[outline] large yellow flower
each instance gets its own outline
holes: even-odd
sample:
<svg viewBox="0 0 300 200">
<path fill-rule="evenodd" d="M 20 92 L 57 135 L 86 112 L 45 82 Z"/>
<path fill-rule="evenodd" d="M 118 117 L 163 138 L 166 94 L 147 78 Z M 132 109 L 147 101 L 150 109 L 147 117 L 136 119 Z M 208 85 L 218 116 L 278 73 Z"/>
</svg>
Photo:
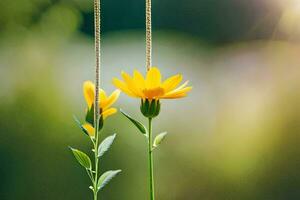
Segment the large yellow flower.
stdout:
<svg viewBox="0 0 300 200">
<path fill-rule="evenodd" d="M 152 67 L 147 73 L 145 79 L 142 74 L 136 70 L 134 72 L 132 77 L 128 74 L 122 71 L 122 75 L 123 81 L 115 78 L 113 79 L 113 83 L 116 87 L 120 89 L 129 96 L 144 99 L 154 100 L 165 99 L 173 99 L 185 97 L 192 88 L 191 86 L 186 87 L 189 81 L 187 81 L 178 87 L 178 86 L 182 80 L 182 75 L 178 74 L 173 76 L 169 78 L 164 81 L 161 80 L 161 74 L 158 68 Z"/>
<path fill-rule="evenodd" d="M 111 95 L 107 96 L 106 92 L 104 90 L 100 89 L 99 94 L 99 106 L 101 113 L 101 115 L 104 119 L 111 115 L 112 115 L 117 112 L 117 108 L 110 107 L 115 103 L 118 98 L 120 94 L 120 90 L 115 90 Z M 88 108 L 88 110 L 92 109 L 95 99 L 95 85 L 90 81 L 85 81 L 83 85 L 83 92 Z M 94 136 L 95 132 L 94 128 L 90 123 L 86 123 L 81 126 L 88 132 L 89 136 Z"/>
</svg>

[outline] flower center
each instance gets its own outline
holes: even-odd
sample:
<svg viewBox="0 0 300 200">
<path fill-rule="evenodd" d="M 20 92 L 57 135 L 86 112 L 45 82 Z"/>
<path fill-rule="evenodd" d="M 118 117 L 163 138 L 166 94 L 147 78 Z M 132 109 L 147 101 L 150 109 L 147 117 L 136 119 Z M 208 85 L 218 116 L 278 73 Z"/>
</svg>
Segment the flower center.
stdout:
<svg viewBox="0 0 300 200">
<path fill-rule="evenodd" d="M 157 88 L 145 89 L 144 88 L 143 93 L 147 99 L 151 99 L 162 96 L 164 93 L 164 89 L 160 87 L 155 87 Z"/>
</svg>

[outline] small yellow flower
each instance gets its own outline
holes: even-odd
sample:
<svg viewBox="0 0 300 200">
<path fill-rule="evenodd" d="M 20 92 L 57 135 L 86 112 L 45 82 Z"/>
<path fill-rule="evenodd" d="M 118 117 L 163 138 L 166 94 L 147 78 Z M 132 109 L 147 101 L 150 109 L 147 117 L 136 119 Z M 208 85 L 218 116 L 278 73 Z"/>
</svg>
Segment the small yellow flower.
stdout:
<svg viewBox="0 0 300 200">
<path fill-rule="evenodd" d="M 104 119 L 109 116 L 117 112 L 117 109 L 112 107 L 111 106 L 115 103 L 118 98 L 120 94 L 120 90 L 116 90 L 109 96 L 107 96 L 105 91 L 101 89 L 100 88 L 99 97 L 99 107 L 102 113 L 101 114 L 103 118 Z M 90 81 L 85 81 L 83 85 L 83 92 L 86 101 L 89 111 L 94 103 L 95 93 L 95 85 Z M 89 128 L 86 129 L 89 130 Z"/>
<path fill-rule="evenodd" d="M 172 99 L 181 98 L 187 96 L 187 92 L 188 92 L 193 88 L 189 86 L 187 88 L 188 81 L 187 81 L 178 87 L 178 86 L 182 80 L 182 75 L 178 74 L 171 77 L 162 82 L 161 79 L 161 74 L 158 68 L 152 67 L 147 73 L 145 79 L 142 74 L 136 70 L 134 72 L 132 77 L 126 73 L 122 72 L 123 81 L 115 78 L 113 80 L 113 84 L 118 88 L 128 95 L 132 97 L 140 98 L 144 100 L 146 99 L 150 100 L 155 99 L 153 100 L 166 99 Z"/>
</svg>

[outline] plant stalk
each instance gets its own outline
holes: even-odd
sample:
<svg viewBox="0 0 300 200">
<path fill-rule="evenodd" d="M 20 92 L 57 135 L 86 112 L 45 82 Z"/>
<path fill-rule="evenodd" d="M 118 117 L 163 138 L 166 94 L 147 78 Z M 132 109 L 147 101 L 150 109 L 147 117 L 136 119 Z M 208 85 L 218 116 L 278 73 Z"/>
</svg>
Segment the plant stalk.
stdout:
<svg viewBox="0 0 300 200">
<path fill-rule="evenodd" d="M 153 156 L 152 145 L 153 141 L 152 136 L 152 118 L 148 118 L 149 120 L 149 125 L 148 130 L 149 128 L 148 142 L 148 146 L 149 164 L 149 186 L 150 196 L 150 200 L 154 200 L 155 199 L 154 182 L 154 171 L 153 167 L 154 165 Z"/>
<path fill-rule="evenodd" d="M 98 128 L 95 129 L 96 133 L 95 131 L 95 136 L 96 140 L 95 138 L 94 148 L 95 164 L 95 169 L 94 184 L 93 183 L 94 191 L 93 189 L 94 195 L 94 200 L 97 200 L 98 199 L 97 195 L 98 197 L 98 190 L 97 186 L 98 180 L 98 168 L 99 164 L 98 151 L 98 146 L 99 136 L 98 125 L 94 126 Z"/>
</svg>

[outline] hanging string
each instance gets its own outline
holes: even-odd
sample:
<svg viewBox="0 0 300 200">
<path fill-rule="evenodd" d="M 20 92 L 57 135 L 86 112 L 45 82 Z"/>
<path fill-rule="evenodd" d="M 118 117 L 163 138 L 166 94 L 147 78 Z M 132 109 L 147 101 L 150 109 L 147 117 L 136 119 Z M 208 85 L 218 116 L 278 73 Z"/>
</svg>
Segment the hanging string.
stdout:
<svg viewBox="0 0 300 200">
<path fill-rule="evenodd" d="M 94 146 L 95 160 L 95 164 L 94 185 L 94 191 L 93 189 L 94 195 L 94 200 L 97 200 L 97 196 L 98 190 L 97 191 L 98 175 L 98 171 L 99 163 L 98 152 L 99 132 L 99 115 L 101 111 L 100 112 L 99 105 L 99 100 L 100 80 L 100 60 L 101 56 L 100 51 L 100 27 L 101 23 L 100 18 L 100 0 L 94 0 L 94 27 L 95 37 L 95 62 L 96 60 L 95 69 L 95 75 L 96 73 L 95 82 L 95 91 L 94 112 L 94 117 L 95 137 Z"/>
<path fill-rule="evenodd" d="M 146 65 L 147 71 L 149 71 L 152 65 L 152 28 L 151 11 L 151 0 L 146 0 Z"/>
<path fill-rule="evenodd" d="M 101 57 L 100 48 L 100 28 L 101 24 L 100 17 L 100 0 L 94 0 L 94 26 L 95 48 L 95 62 L 96 60 L 95 69 L 96 74 L 95 81 L 95 101 L 94 106 L 95 112 L 94 110 L 95 118 L 94 116 L 95 121 L 95 125 L 98 124 L 99 108 L 99 100 L 100 80 L 100 55 Z"/>
</svg>

